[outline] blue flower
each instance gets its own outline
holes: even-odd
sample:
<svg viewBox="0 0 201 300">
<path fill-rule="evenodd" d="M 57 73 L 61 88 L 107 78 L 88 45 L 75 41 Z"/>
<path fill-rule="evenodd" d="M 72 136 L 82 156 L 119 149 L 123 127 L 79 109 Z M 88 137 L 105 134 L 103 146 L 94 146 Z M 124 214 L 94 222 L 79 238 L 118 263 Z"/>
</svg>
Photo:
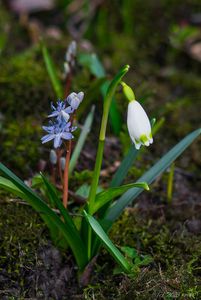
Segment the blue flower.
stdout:
<svg viewBox="0 0 201 300">
<path fill-rule="evenodd" d="M 43 126 L 43 128 L 48 134 L 44 136 L 41 138 L 42 144 L 43 144 L 52 140 L 54 140 L 54 148 L 56 148 L 60 147 L 62 143 L 62 139 L 67 140 L 69 140 L 73 138 L 73 136 L 71 132 L 73 132 L 76 128 L 71 126 L 71 122 L 65 123 L 67 122 L 60 120 L 62 119 L 59 119 L 54 123 L 50 121 L 50 125 L 48 126 Z"/>
<path fill-rule="evenodd" d="M 51 117 L 55 117 L 60 118 L 62 117 L 67 123 L 70 117 L 70 115 L 68 114 L 72 113 L 73 110 L 72 110 L 71 106 L 66 107 L 66 103 L 64 101 L 60 101 L 60 99 L 57 103 L 57 107 L 54 106 L 52 102 L 51 104 L 52 112 L 49 116 L 48 114 L 49 119 Z"/>
<path fill-rule="evenodd" d="M 84 93 L 82 92 L 76 93 L 74 92 L 72 93 L 68 96 L 66 100 L 67 100 L 67 101 L 70 105 L 73 110 L 76 110 L 82 101 L 84 97 Z"/>
<path fill-rule="evenodd" d="M 84 92 L 81 92 L 77 94 L 75 93 L 71 93 L 67 98 L 65 101 L 57 101 L 57 103 L 55 107 L 51 102 L 51 107 L 52 111 L 50 115 L 47 116 L 50 118 L 54 118 L 54 121 L 50 121 L 48 126 L 43 126 L 42 128 L 49 134 L 47 134 L 41 138 L 42 143 L 45 143 L 54 140 L 54 148 L 57 148 L 61 146 L 62 142 L 62 140 L 71 140 L 73 137 L 72 132 L 77 128 L 72 126 L 72 124 L 73 118 L 70 118 L 70 114 L 72 114 L 77 107 L 78 107 L 84 96 Z M 69 102 L 70 106 L 67 106 Z"/>
</svg>

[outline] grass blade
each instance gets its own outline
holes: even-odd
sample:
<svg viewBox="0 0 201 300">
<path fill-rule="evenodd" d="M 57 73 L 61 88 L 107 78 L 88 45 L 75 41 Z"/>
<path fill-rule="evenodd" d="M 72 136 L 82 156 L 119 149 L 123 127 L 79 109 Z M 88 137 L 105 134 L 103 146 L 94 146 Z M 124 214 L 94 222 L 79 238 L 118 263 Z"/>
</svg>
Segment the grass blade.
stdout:
<svg viewBox="0 0 201 300">
<path fill-rule="evenodd" d="M 118 187 L 110 188 L 97 194 L 95 198 L 95 202 L 93 208 L 92 214 L 94 214 L 96 212 L 106 204 L 110 201 L 117 197 L 121 195 L 131 188 L 136 187 L 141 188 L 146 190 L 150 190 L 149 189 L 148 185 L 144 182 L 136 182 L 138 183 L 133 183 L 125 185 Z"/>
<path fill-rule="evenodd" d="M 47 71 L 53 88 L 58 99 L 63 97 L 63 89 L 60 81 L 57 74 L 55 66 L 47 48 L 44 43 L 45 42 L 41 42 L 41 47 L 44 60 Z"/>
<path fill-rule="evenodd" d="M 112 242 L 107 235 L 101 226 L 97 221 L 97 220 L 88 214 L 84 211 L 85 217 L 87 221 L 95 233 L 99 238 L 105 247 L 115 260 L 122 268 L 126 273 L 129 273 L 131 268 L 131 266 L 130 264 L 121 253 L 118 249 Z"/>
</svg>

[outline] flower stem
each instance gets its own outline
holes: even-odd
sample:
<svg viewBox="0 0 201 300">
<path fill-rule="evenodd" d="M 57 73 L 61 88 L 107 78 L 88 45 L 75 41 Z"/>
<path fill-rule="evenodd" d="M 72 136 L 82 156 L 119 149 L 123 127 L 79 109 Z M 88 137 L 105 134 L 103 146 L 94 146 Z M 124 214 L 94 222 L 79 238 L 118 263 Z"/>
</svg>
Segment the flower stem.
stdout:
<svg viewBox="0 0 201 300">
<path fill-rule="evenodd" d="M 99 181 L 100 173 L 102 164 L 104 147 L 106 131 L 108 119 L 109 112 L 113 96 L 115 92 L 117 87 L 124 75 L 128 72 L 129 66 L 125 65 L 119 72 L 112 81 L 109 86 L 104 100 L 103 111 L 103 112 L 100 131 L 99 138 L 98 148 L 96 158 L 95 168 L 94 169 L 92 182 L 88 200 L 88 210 L 89 214 L 92 214 L 97 189 Z M 88 232 L 88 259 L 91 259 L 92 241 L 92 231 L 91 227 L 89 227 Z"/>
<path fill-rule="evenodd" d="M 63 203 L 64 207 L 68 208 L 67 207 L 68 201 L 68 176 L 69 164 L 71 153 L 71 140 L 69 140 L 67 146 L 66 159 L 64 173 L 63 179 L 64 177 L 63 184 Z"/>
<path fill-rule="evenodd" d="M 61 184 L 63 183 L 63 177 L 61 165 L 61 161 L 62 151 L 59 149 L 57 149 L 57 157 L 58 163 L 57 161 L 58 166 L 58 170 Z"/>
</svg>

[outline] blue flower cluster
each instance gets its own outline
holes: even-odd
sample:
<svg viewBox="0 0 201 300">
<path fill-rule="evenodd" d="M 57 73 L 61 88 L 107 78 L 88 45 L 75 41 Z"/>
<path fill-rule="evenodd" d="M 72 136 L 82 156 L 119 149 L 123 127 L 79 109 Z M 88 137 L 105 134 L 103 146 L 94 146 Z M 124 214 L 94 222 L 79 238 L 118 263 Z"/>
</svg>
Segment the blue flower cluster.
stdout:
<svg viewBox="0 0 201 300">
<path fill-rule="evenodd" d="M 56 148 L 60 147 L 62 143 L 62 139 L 67 140 L 71 140 L 73 137 L 72 132 L 77 128 L 72 126 L 72 122 L 70 119 L 70 115 L 75 112 L 75 111 L 83 100 L 84 94 L 83 92 L 75 93 L 73 92 L 67 97 L 65 101 L 62 101 L 58 100 L 56 108 L 52 103 L 51 106 L 52 111 L 50 115 L 47 116 L 50 118 L 54 118 L 56 119 L 50 121 L 49 126 L 45 126 L 41 127 L 49 134 L 47 134 L 41 138 L 42 143 L 45 143 L 54 140 L 54 148 Z"/>
</svg>

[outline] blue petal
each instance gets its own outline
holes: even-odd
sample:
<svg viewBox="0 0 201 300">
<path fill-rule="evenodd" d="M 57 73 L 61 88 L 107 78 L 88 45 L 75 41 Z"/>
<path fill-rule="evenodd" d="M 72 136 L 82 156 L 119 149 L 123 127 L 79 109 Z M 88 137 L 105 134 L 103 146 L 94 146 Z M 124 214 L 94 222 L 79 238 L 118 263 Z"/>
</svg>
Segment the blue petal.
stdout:
<svg viewBox="0 0 201 300">
<path fill-rule="evenodd" d="M 54 128 L 54 126 L 42 126 L 43 129 L 49 133 L 53 132 Z"/>
<path fill-rule="evenodd" d="M 55 117 L 59 115 L 59 112 L 57 111 L 52 112 L 49 116 L 48 114 L 48 117 Z"/>
<path fill-rule="evenodd" d="M 62 138 L 66 140 L 69 140 L 73 138 L 73 135 L 72 134 L 68 132 L 64 132 L 62 135 Z"/>
<path fill-rule="evenodd" d="M 62 140 L 61 142 L 61 134 L 57 134 L 54 139 L 54 148 L 58 148 L 61 144 Z"/>
<path fill-rule="evenodd" d="M 50 134 L 46 135 L 41 138 L 42 144 L 43 144 L 50 141 L 50 140 L 54 139 L 54 135 L 53 134 Z"/>
</svg>

